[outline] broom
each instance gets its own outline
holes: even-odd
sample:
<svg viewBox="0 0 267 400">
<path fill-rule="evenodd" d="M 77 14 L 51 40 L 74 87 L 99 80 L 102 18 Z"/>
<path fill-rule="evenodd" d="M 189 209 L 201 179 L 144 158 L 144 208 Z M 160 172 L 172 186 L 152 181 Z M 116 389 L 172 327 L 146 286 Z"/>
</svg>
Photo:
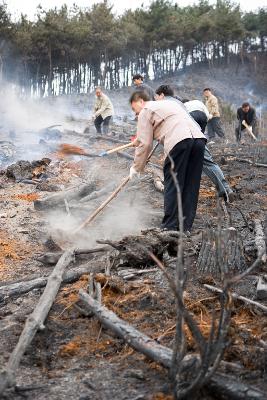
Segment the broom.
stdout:
<svg viewBox="0 0 267 400">
<path fill-rule="evenodd" d="M 119 151 L 125 149 L 132 147 L 136 145 L 132 142 L 129 143 L 124 145 L 122 145 L 117 147 L 110 150 L 100 152 L 98 155 L 96 154 L 89 153 L 84 149 L 81 147 L 65 143 L 60 145 L 58 150 L 61 154 L 68 155 L 81 155 L 89 157 L 102 157 Z"/>
<path fill-rule="evenodd" d="M 92 156 L 92 154 L 89 154 L 86 150 L 81 147 L 65 143 L 64 143 L 60 145 L 58 149 L 59 152 L 65 155 L 77 155 Z"/>
</svg>

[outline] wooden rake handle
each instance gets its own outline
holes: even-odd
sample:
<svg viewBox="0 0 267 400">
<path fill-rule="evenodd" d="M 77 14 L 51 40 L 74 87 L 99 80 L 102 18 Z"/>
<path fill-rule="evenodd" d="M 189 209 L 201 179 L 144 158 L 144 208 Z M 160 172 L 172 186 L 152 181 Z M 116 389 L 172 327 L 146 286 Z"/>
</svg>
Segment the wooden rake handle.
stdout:
<svg viewBox="0 0 267 400">
<path fill-rule="evenodd" d="M 92 213 L 79 227 L 75 229 L 74 234 L 77 233 L 95 219 L 96 216 L 110 203 L 112 199 L 116 197 L 117 195 L 129 181 L 130 180 L 130 176 L 125 177 L 120 184 L 110 196 Z M 158 141 L 148 156 L 146 163 L 148 163 L 151 157 L 155 151 L 159 144 L 159 142 Z"/>
<path fill-rule="evenodd" d="M 107 206 L 110 202 L 122 189 L 129 181 L 130 180 L 130 176 L 125 177 L 120 184 L 110 196 L 93 212 L 79 227 L 75 229 L 74 234 L 78 232 L 86 226 L 91 222 L 92 222 L 97 215 Z"/>
<path fill-rule="evenodd" d="M 111 154 L 118 151 L 126 149 L 132 147 L 134 147 L 134 142 L 130 142 L 130 143 L 123 145 L 117 147 L 110 150 L 108 150 L 107 149 L 106 154 Z"/>
<path fill-rule="evenodd" d="M 253 139 L 257 141 L 257 139 L 255 135 L 253 134 L 252 130 L 246 122 L 247 121 L 243 120 L 242 123 L 246 128 L 247 132 L 250 134 Z"/>
</svg>

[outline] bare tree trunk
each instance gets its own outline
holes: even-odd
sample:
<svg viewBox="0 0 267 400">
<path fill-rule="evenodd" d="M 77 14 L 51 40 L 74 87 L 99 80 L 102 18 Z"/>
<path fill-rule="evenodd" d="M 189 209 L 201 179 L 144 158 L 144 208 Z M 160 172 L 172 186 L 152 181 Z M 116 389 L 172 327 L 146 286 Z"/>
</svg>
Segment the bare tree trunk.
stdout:
<svg viewBox="0 0 267 400">
<path fill-rule="evenodd" d="M 52 61 L 52 56 L 51 43 L 49 42 L 48 52 L 49 62 L 49 71 L 48 88 L 48 95 L 51 96 L 52 94 L 52 85 L 53 73 L 52 68 L 53 70 Z"/>
</svg>

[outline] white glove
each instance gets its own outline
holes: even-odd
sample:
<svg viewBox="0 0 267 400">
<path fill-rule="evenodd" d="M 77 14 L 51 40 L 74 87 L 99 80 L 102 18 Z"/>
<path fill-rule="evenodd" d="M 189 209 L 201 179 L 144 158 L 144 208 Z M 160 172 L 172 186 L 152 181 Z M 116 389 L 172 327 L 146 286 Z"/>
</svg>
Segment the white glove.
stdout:
<svg viewBox="0 0 267 400">
<path fill-rule="evenodd" d="M 140 173 L 132 166 L 130 169 L 130 174 L 129 172 L 130 179 L 133 179 L 135 176 L 138 177 L 140 176 Z"/>
</svg>

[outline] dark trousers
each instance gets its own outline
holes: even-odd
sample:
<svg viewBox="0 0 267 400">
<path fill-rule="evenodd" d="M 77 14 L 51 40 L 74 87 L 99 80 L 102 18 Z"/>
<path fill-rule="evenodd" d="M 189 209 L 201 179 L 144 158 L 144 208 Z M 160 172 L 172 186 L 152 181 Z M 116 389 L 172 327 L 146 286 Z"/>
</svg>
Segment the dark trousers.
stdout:
<svg viewBox="0 0 267 400">
<path fill-rule="evenodd" d="M 100 114 L 94 121 L 94 123 L 97 133 L 102 133 L 102 129 L 101 128 L 103 122 L 103 133 L 106 134 L 109 132 L 109 125 L 111 118 L 111 116 L 107 116 L 104 120 Z"/>
<path fill-rule="evenodd" d="M 204 133 L 207 125 L 208 120 L 206 114 L 202 111 L 197 110 L 195 111 L 190 112 L 190 114 L 195 121 L 197 122 L 201 129 L 202 133 Z"/>
<path fill-rule="evenodd" d="M 220 117 L 213 117 L 213 118 L 209 120 L 207 124 L 208 130 L 208 135 L 209 139 L 214 138 L 216 133 L 219 137 L 224 138 L 225 136 Z"/>
<path fill-rule="evenodd" d="M 205 139 L 186 139 L 176 144 L 169 154 L 174 163 L 174 171 L 176 174 L 181 193 L 183 214 L 184 218 L 184 231 L 190 231 L 192 227 L 196 212 L 197 207 L 200 183 L 203 163 L 205 144 Z M 170 230 L 179 230 L 178 214 L 177 191 L 171 173 L 171 161 L 167 155 L 164 166 L 164 216 L 161 227 Z"/>
</svg>

